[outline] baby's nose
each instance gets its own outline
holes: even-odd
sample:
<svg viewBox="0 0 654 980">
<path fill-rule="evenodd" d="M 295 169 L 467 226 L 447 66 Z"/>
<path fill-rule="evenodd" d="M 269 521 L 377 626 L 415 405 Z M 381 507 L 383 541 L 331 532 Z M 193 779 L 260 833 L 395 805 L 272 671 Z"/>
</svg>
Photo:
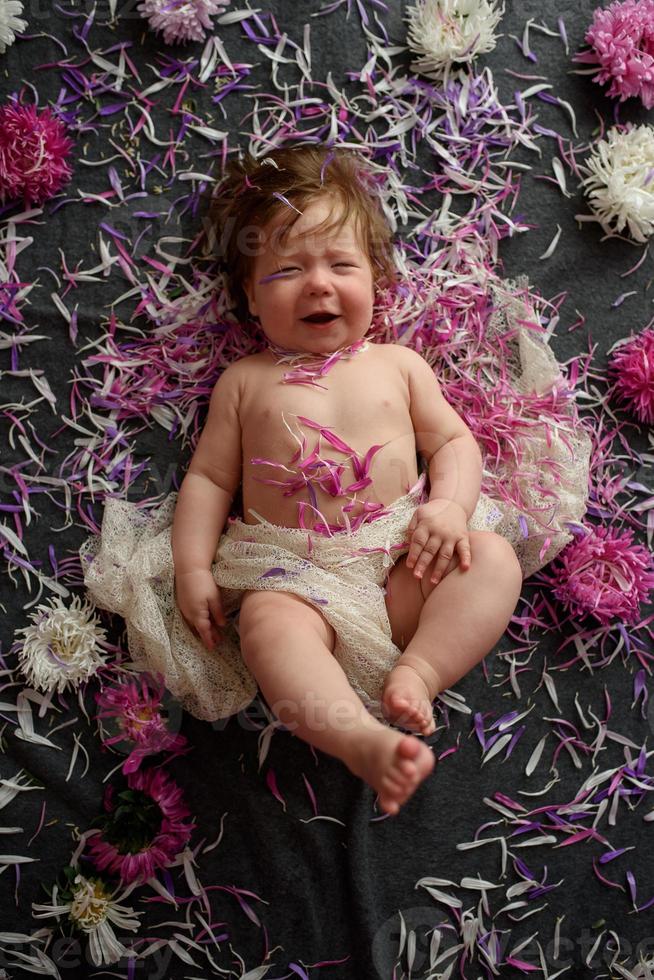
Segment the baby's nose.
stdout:
<svg viewBox="0 0 654 980">
<path fill-rule="evenodd" d="M 316 267 L 308 272 L 306 279 L 306 290 L 312 293 L 320 292 L 319 293 L 329 292 L 333 289 L 331 278 L 328 271 L 320 267 Z"/>
</svg>

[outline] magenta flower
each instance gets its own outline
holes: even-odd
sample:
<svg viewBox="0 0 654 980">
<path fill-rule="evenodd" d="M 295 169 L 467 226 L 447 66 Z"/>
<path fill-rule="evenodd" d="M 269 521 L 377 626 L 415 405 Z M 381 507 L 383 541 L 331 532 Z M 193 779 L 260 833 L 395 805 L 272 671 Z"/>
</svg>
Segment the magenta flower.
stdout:
<svg viewBox="0 0 654 980">
<path fill-rule="evenodd" d="M 165 689 L 162 681 L 155 681 L 146 674 L 141 674 L 138 680 L 132 679 L 113 687 L 109 687 L 96 694 L 96 700 L 99 707 L 97 718 L 112 720 L 118 732 L 110 737 L 103 739 L 105 746 L 128 742 L 134 745 L 122 767 L 122 772 L 126 775 L 138 769 L 144 757 L 164 751 L 179 751 L 186 747 L 187 741 L 183 735 L 173 733 L 168 729 L 166 719 L 162 713 L 162 700 Z"/>
<path fill-rule="evenodd" d="M 624 2 L 613 2 L 607 8 L 594 10 L 593 21 L 586 32 L 585 39 L 591 46 L 591 50 L 574 55 L 573 61 L 599 66 L 599 70 L 592 80 L 601 84 L 611 81 L 607 94 L 611 97 L 616 97 L 623 101 L 630 97 L 638 96 L 647 109 L 654 107 L 654 0 L 624 0 Z"/>
<path fill-rule="evenodd" d="M 640 421 L 649 424 L 654 424 L 654 329 L 648 327 L 640 334 L 632 337 L 625 343 L 620 344 L 609 359 L 609 373 L 614 383 L 613 391 L 617 399 L 626 405 Z"/>
<path fill-rule="evenodd" d="M 617 617 L 628 624 L 638 621 L 640 604 L 648 599 L 650 591 L 654 588 L 654 560 L 646 547 L 634 543 L 632 530 L 619 531 L 613 528 L 600 526 L 588 529 L 588 534 L 570 543 L 561 553 L 552 567 L 554 574 L 550 579 L 555 597 L 576 617 L 592 615 L 604 626 Z"/>
<path fill-rule="evenodd" d="M 220 12 L 231 0 L 143 0 L 138 9 L 142 17 L 148 17 L 151 30 L 163 32 L 163 41 L 168 44 L 190 41 L 200 41 L 204 39 L 206 30 L 212 30 L 211 16 Z"/>
<path fill-rule="evenodd" d="M 49 108 L 39 110 L 34 106 L 21 106 L 13 103 L 0 107 L 0 201 L 22 198 L 27 206 L 40 203 L 57 193 L 73 174 L 67 159 L 74 143 L 66 135 L 65 125 L 53 115 Z"/>
<path fill-rule="evenodd" d="M 195 824 L 183 822 L 190 812 L 183 801 L 181 789 L 160 769 L 149 769 L 144 772 L 131 773 L 127 778 L 128 789 L 115 794 L 112 786 L 108 786 L 105 796 L 105 809 L 109 812 L 98 819 L 103 833 L 89 837 L 88 846 L 90 856 L 98 870 L 119 876 L 123 884 L 142 883 L 152 877 L 158 868 L 168 867 L 187 844 Z"/>
</svg>

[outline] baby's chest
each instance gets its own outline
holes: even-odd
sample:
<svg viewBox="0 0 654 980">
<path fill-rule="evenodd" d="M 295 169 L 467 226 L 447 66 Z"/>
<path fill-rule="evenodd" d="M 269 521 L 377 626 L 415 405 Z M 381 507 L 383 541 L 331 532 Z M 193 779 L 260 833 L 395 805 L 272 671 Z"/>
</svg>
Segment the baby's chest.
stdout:
<svg viewBox="0 0 654 980">
<path fill-rule="evenodd" d="M 301 462 L 315 450 L 336 460 L 344 461 L 354 453 L 362 461 L 373 446 L 382 444 L 386 451 L 392 446 L 395 451 L 412 451 L 414 436 L 409 407 L 409 398 L 402 378 L 378 376 L 357 384 L 344 385 L 330 384 L 330 379 L 317 379 L 326 389 L 279 383 L 262 387 L 248 399 L 247 412 L 241 420 L 243 439 L 243 460 L 246 467 L 252 458 L 264 455 L 280 463 Z"/>
</svg>

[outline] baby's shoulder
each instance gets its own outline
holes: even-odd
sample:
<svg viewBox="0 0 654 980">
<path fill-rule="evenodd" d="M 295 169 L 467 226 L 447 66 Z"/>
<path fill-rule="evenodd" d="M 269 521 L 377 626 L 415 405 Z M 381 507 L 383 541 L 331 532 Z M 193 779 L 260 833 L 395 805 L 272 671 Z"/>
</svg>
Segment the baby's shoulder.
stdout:
<svg viewBox="0 0 654 980">
<path fill-rule="evenodd" d="M 232 362 L 229 367 L 241 370 L 245 368 L 251 368 L 257 364 L 261 364 L 267 360 L 264 350 L 255 353 L 244 355 Z"/>
<path fill-rule="evenodd" d="M 225 369 L 223 374 L 229 373 L 234 381 L 242 383 L 246 383 L 252 378 L 257 376 L 264 370 L 267 365 L 267 360 L 264 353 L 258 352 L 253 354 L 245 355 L 230 363 Z"/>
<path fill-rule="evenodd" d="M 400 371 L 407 378 L 416 360 L 422 360 L 421 356 L 414 350 L 404 345 L 388 343 L 376 345 L 379 349 L 380 355 L 390 364 Z"/>
<path fill-rule="evenodd" d="M 406 345 L 394 343 L 376 345 L 391 357 L 397 360 L 408 359 L 421 356 L 414 350 Z"/>
<path fill-rule="evenodd" d="M 246 355 L 229 363 L 221 372 L 217 380 L 212 393 L 212 401 L 215 400 L 223 406 L 229 402 L 233 404 L 236 410 L 240 412 L 243 401 L 250 391 L 254 376 L 254 381 L 256 385 L 256 376 L 261 369 L 257 367 L 258 354 L 253 355 Z"/>
</svg>

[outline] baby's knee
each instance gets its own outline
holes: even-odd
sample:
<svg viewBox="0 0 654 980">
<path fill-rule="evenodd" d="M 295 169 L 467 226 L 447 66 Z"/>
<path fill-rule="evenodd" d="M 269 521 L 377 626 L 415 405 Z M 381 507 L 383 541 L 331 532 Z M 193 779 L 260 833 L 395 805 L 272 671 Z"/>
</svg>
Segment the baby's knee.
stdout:
<svg viewBox="0 0 654 980">
<path fill-rule="evenodd" d="M 335 632 L 313 605 L 303 598 L 292 593 L 263 590 L 247 590 L 243 596 L 239 620 L 239 633 L 242 652 L 246 655 L 252 655 L 258 650 L 282 647 L 288 643 L 290 637 L 306 637 L 310 643 L 315 637 L 333 651 L 335 643 Z"/>
<path fill-rule="evenodd" d="M 254 647 L 271 639 L 275 629 L 280 627 L 280 608 L 279 596 L 271 591 L 249 590 L 243 594 L 240 606 L 238 629 L 241 646 Z"/>
<path fill-rule="evenodd" d="M 522 570 L 515 551 L 510 543 L 502 536 L 493 532 L 479 531 L 471 533 L 470 538 L 472 561 L 477 563 L 482 562 L 486 567 L 489 573 L 496 577 L 505 587 L 509 586 L 520 590 L 522 583 Z"/>
</svg>

